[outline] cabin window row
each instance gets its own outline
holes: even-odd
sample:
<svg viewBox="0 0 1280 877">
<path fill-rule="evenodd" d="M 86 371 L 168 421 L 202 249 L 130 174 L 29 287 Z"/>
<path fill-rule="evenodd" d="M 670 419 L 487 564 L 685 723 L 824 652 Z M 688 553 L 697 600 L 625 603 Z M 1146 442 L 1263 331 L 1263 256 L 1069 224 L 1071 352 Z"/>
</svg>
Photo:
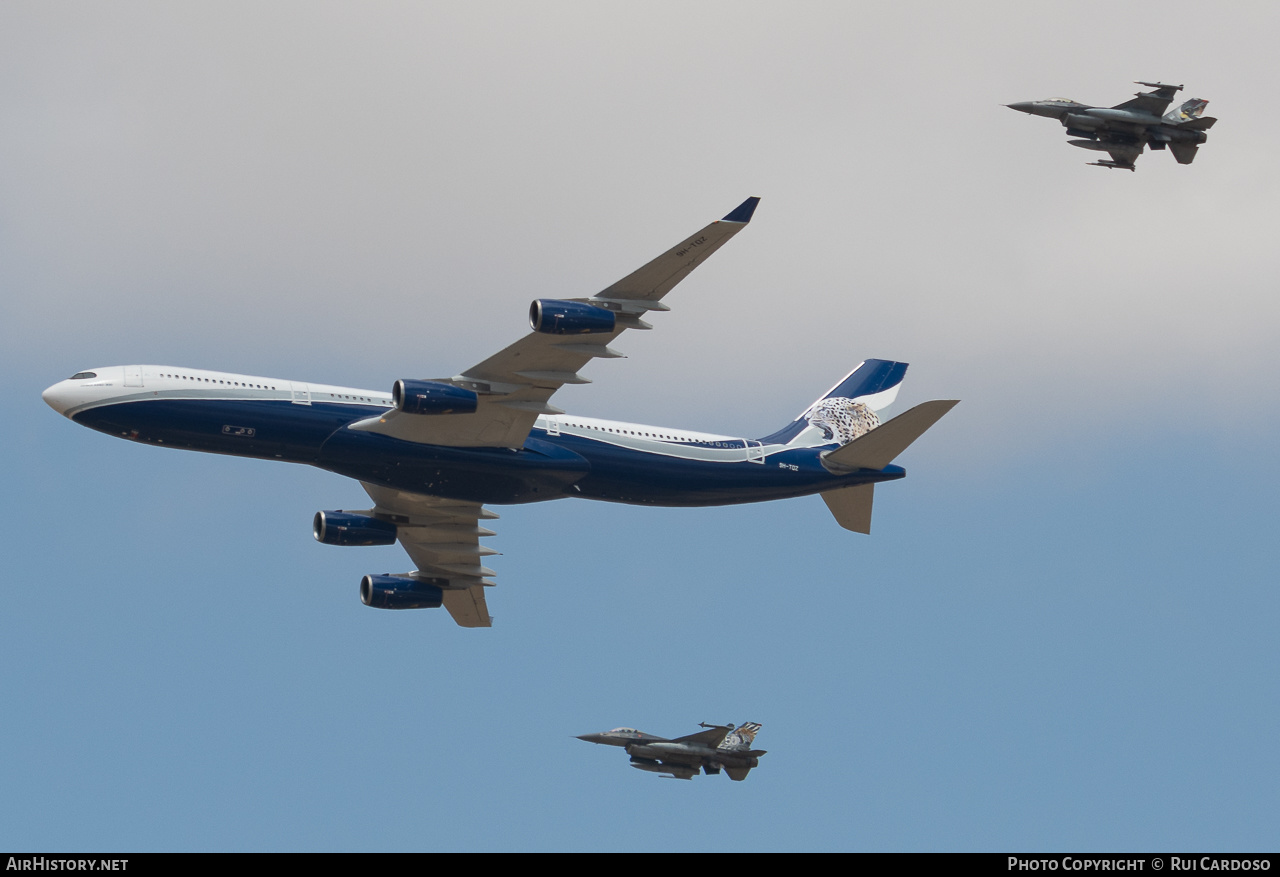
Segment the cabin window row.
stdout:
<svg viewBox="0 0 1280 877">
<path fill-rule="evenodd" d="M 196 377 L 185 375 L 165 373 L 161 377 L 199 382 L 215 383 L 229 386 L 233 386 L 245 388 L 250 388 L 276 390 L 276 386 L 270 386 L 214 379 Z"/>
<path fill-rule="evenodd" d="M 617 434 L 622 434 L 653 438 L 672 441 L 691 441 L 688 439 L 664 434 L 660 434 L 638 431 L 622 430 L 610 428 L 603 428 L 578 424 L 568 423 L 566 426 L 597 431 L 602 431 Z M 721 443 L 716 443 L 717 447 Z M 723 445 L 729 447 L 729 445 Z"/>
</svg>

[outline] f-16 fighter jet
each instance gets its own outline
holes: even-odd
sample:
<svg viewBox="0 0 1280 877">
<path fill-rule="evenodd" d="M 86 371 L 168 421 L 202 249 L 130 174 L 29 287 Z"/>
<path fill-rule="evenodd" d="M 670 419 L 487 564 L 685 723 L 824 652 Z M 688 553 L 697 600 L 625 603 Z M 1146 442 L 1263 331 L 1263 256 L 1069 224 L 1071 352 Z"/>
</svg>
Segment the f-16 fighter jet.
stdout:
<svg viewBox="0 0 1280 877">
<path fill-rule="evenodd" d="M 631 759 L 631 767 L 688 781 L 702 769 L 707 775 L 719 774 L 723 770 L 734 781 L 744 780 L 751 768 L 758 766 L 758 757 L 767 754 L 762 750 L 752 750 L 750 746 L 761 727 L 759 723 L 747 722 L 735 728 L 731 725 L 699 725 L 706 730 L 672 740 L 627 728 L 619 728 L 602 733 L 581 735 L 577 738 L 594 743 L 624 747 Z"/>
<path fill-rule="evenodd" d="M 1175 110 L 1164 112 L 1183 85 L 1137 82 L 1154 90 L 1136 93 L 1135 98 L 1111 108 L 1097 107 L 1062 98 L 1014 103 L 1006 106 L 1021 112 L 1058 119 L 1064 126 L 1073 146 L 1110 153 L 1110 160 L 1101 159 L 1088 164 L 1102 167 L 1135 170 L 1135 162 L 1148 144 L 1152 150 L 1170 149 L 1178 163 L 1191 164 L 1199 146 L 1207 140 L 1206 132 L 1218 120 L 1201 116 L 1208 101 L 1200 99 L 1188 100 Z"/>
</svg>

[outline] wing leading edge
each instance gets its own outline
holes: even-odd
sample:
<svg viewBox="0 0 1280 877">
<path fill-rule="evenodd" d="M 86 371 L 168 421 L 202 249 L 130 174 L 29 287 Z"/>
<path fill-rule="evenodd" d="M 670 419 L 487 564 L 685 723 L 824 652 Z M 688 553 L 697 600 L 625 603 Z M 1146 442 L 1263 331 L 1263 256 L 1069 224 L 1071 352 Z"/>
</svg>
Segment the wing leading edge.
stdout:
<svg viewBox="0 0 1280 877">
<path fill-rule="evenodd" d="M 414 442 L 457 447 L 521 447 L 538 415 L 564 413 L 549 404 L 549 399 L 563 384 L 588 383 L 577 371 L 593 359 L 621 357 L 609 344 L 627 328 L 648 329 L 652 327 L 641 318 L 649 311 L 670 310 L 660 301 L 671 289 L 749 223 L 760 198 L 751 197 L 720 220 L 713 222 L 591 298 L 572 299 L 602 307 L 615 313 L 615 331 L 583 336 L 550 335 L 534 332 L 456 376 L 440 380 L 478 393 L 478 404 L 475 413 L 428 417 L 395 411 L 352 425 L 353 429 L 371 431 Z"/>
<path fill-rule="evenodd" d="M 1134 98 L 1113 107 L 1113 109 L 1141 112 L 1156 116 L 1161 116 L 1183 86 L 1160 83 L 1139 82 L 1134 83 L 1152 88 L 1152 91 L 1136 93 Z"/>
<path fill-rule="evenodd" d="M 607 345 L 627 328 L 651 329 L 641 316 L 650 310 L 669 310 L 659 300 L 749 222 L 760 199 L 751 197 L 722 219 L 712 223 L 590 299 L 573 299 L 609 309 L 615 314 L 615 331 L 587 336 L 558 336 L 534 332 L 459 375 L 442 381 L 479 394 L 475 413 L 428 416 L 392 412 L 351 425 L 352 429 L 370 431 L 413 442 L 461 447 L 522 447 L 539 413 L 563 413 L 547 403 L 552 394 L 564 384 L 589 382 L 576 372 L 592 359 L 621 356 Z M 480 544 L 480 538 L 494 534 L 479 523 L 499 517 L 476 503 L 468 503 L 361 483 L 376 505 L 365 513 L 397 524 L 397 539 L 418 568 L 399 577 L 441 588 L 443 604 L 460 627 L 491 627 L 484 589 L 493 585 L 494 571 L 482 565 L 482 558 L 499 553 Z"/>
</svg>

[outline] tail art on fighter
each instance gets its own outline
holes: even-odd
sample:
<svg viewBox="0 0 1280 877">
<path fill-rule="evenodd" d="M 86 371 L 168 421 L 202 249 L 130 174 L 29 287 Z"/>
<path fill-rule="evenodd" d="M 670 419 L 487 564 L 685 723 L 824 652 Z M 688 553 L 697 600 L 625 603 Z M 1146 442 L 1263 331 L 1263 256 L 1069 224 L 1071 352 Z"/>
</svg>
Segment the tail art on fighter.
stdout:
<svg viewBox="0 0 1280 877">
<path fill-rule="evenodd" d="M 619 728 L 601 733 L 580 735 L 578 739 L 594 743 L 623 747 L 630 757 L 632 767 L 673 778 L 689 780 L 701 770 L 708 775 L 717 775 L 723 770 L 734 782 L 744 780 L 751 769 L 758 766 L 758 758 L 767 752 L 750 748 L 761 725 L 752 721 L 739 726 L 699 724 L 706 730 L 672 740 L 627 728 Z"/>
<path fill-rule="evenodd" d="M 820 494 L 843 528 L 869 533 L 874 485 L 906 476 L 892 461 L 953 406 L 955 401 L 927 401 L 882 424 L 877 413 L 893 402 L 907 369 L 906 363 L 866 359 L 785 427 L 759 440 L 569 415 L 548 401 L 563 385 L 589 383 L 578 371 L 594 359 L 622 356 L 610 345 L 625 329 L 650 330 L 643 316 L 670 309 L 660 299 L 750 221 L 759 199 L 753 198 L 591 298 L 536 300 L 530 308 L 531 334 L 454 377 L 396 381 L 390 393 L 172 366 L 136 365 L 88 369 L 47 389 L 42 396 L 52 408 L 83 426 L 140 443 L 307 464 L 359 480 L 373 502 L 371 509 L 316 512 L 313 528 L 317 541 L 337 546 L 402 544 L 417 568 L 408 573 L 363 576 L 359 596 L 370 607 L 393 609 L 444 607 L 463 627 L 490 627 L 485 591 L 496 573 L 482 562 L 497 551 L 480 544 L 496 514 L 484 505 L 525 503 L 571 497 L 660 506 L 714 506 Z M 744 306 L 729 297 L 724 307 Z"/>
<path fill-rule="evenodd" d="M 1058 119 L 1065 128 L 1071 145 L 1109 153 L 1110 160 L 1102 159 L 1088 164 L 1102 167 L 1135 170 L 1135 162 L 1148 144 L 1154 150 L 1169 150 L 1179 164 L 1191 164 L 1199 146 L 1207 141 L 1206 131 L 1218 120 L 1201 116 L 1209 101 L 1200 99 L 1189 99 L 1178 108 L 1166 113 L 1166 109 L 1183 86 L 1139 81 L 1135 84 L 1150 87 L 1153 91 L 1136 93 L 1135 98 L 1110 108 L 1092 106 L 1061 98 L 1014 103 L 1005 105 L 1020 112 Z"/>
</svg>

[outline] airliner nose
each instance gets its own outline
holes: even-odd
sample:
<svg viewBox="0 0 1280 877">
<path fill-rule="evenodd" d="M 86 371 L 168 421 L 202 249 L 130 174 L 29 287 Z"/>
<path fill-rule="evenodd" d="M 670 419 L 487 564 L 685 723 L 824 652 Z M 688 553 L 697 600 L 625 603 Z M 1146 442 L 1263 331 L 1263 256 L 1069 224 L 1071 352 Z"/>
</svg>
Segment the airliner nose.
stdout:
<svg viewBox="0 0 1280 877">
<path fill-rule="evenodd" d="M 51 386 L 42 392 L 42 398 L 48 405 L 60 414 L 65 414 L 71 403 L 69 398 L 67 381 L 63 381 Z"/>
</svg>

